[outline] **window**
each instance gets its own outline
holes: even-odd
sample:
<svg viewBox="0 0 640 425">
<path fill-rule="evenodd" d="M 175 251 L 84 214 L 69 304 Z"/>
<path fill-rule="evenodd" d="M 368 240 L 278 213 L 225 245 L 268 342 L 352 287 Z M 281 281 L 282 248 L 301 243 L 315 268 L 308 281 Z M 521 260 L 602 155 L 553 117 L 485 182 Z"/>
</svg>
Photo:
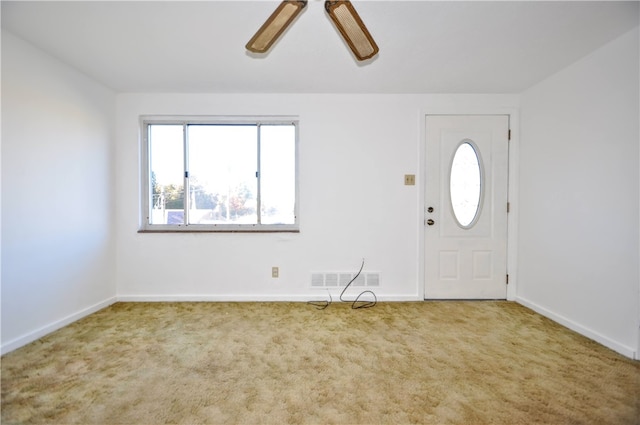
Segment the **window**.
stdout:
<svg viewBox="0 0 640 425">
<path fill-rule="evenodd" d="M 210 119 L 176 120 L 146 117 L 142 119 L 143 151 L 142 231 L 298 231 L 297 202 L 297 122 L 293 119 L 243 119 L 224 120 Z"/>
<path fill-rule="evenodd" d="M 481 206 L 483 191 L 483 175 L 481 161 L 477 150 L 472 141 L 465 139 L 460 144 L 455 152 L 450 169 L 450 199 L 455 219 L 460 227 L 467 229 L 471 228 L 475 223 L 478 218 Z"/>
</svg>

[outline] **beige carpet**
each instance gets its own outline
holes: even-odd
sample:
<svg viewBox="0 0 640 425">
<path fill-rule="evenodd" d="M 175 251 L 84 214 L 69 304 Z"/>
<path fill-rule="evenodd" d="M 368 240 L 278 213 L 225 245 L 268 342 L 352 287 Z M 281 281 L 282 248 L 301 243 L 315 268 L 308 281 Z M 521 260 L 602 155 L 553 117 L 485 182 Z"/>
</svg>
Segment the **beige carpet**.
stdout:
<svg viewBox="0 0 640 425">
<path fill-rule="evenodd" d="M 304 303 L 118 303 L 2 358 L 2 424 L 26 423 L 139 424 L 182 423 L 276 424 L 287 423 L 332 424 L 497 424 L 640 424 L 640 362 L 629 360 L 516 304 L 507 302 L 421 302 L 417 303 L 381 303 L 371 309 L 351 310 L 349 304 L 334 304 L 322 312 Z"/>
</svg>

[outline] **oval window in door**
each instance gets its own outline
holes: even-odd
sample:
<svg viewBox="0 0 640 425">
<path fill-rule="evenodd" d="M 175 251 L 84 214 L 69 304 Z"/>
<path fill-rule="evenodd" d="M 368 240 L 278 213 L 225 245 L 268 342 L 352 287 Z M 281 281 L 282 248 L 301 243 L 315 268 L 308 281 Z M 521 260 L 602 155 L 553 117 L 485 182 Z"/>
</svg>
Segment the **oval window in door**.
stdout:
<svg viewBox="0 0 640 425">
<path fill-rule="evenodd" d="M 483 186 L 483 175 L 481 159 L 476 147 L 472 141 L 468 140 L 463 140 L 456 150 L 451 164 L 450 175 L 450 199 L 454 217 L 460 227 L 465 228 L 471 228 L 478 219 L 481 205 Z"/>
</svg>

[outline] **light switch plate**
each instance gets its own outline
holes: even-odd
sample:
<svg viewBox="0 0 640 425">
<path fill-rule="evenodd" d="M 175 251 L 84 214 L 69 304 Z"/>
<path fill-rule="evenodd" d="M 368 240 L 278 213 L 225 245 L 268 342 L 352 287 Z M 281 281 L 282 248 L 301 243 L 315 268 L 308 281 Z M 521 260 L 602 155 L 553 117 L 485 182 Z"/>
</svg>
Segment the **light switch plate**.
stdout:
<svg viewBox="0 0 640 425">
<path fill-rule="evenodd" d="M 407 185 L 415 185 L 415 175 L 413 174 L 406 174 L 404 177 L 404 184 Z"/>
</svg>

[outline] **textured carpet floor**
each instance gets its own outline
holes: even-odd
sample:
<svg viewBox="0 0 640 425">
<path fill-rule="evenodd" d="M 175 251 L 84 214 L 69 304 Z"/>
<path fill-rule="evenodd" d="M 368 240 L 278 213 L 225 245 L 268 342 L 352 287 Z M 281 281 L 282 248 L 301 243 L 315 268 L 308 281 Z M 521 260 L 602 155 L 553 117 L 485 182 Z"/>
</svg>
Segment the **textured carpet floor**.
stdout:
<svg viewBox="0 0 640 425">
<path fill-rule="evenodd" d="M 303 303 L 118 303 L 1 358 L 2 423 L 80 423 L 109 424 L 209 423 L 257 424 L 262 423 L 366 424 L 389 423 L 458 424 L 640 424 L 640 363 L 629 360 L 520 306 L 509 302 L 419 302 L 415 303 L 382 303 L 371 309 L 351 310 L 349 304 L 333 304 L 323 312 Z"/>
</svg>

